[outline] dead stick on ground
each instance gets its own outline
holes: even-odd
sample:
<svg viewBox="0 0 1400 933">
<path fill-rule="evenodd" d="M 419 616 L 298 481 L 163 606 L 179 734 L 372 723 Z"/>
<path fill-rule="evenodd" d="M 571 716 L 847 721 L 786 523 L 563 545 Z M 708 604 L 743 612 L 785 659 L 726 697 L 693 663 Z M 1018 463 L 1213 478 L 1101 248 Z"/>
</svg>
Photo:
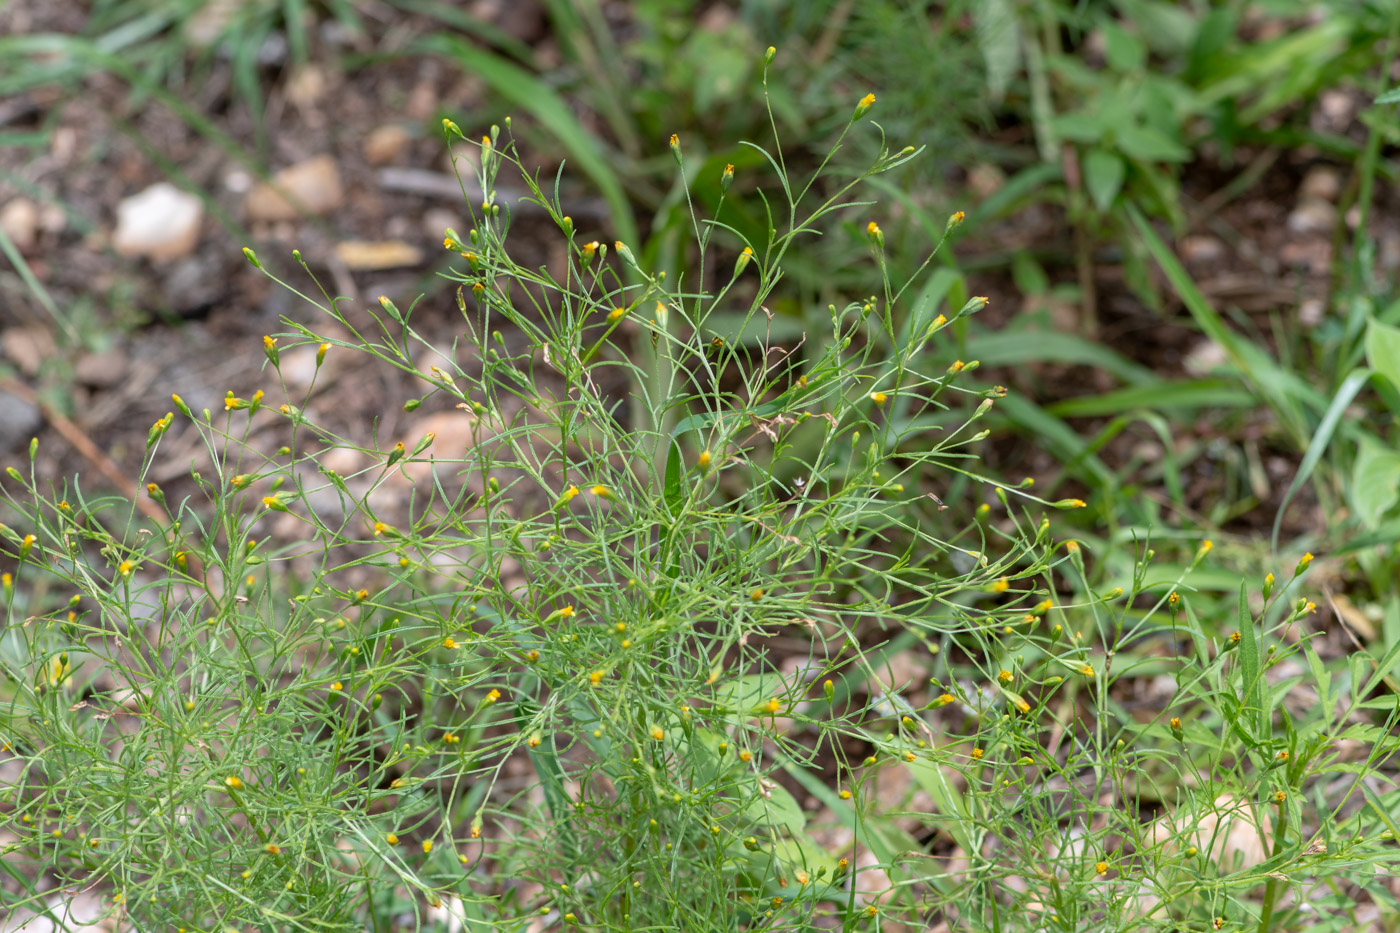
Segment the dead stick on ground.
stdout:
<svg viewBox="0 0 1400 933">
<path fill-rule="evenodd" d="M 30 388 L 11 379 L 0 379 L 0 388 L 38 408 L 45 418 L 63 438 L 94 466 L 97 471 L 116 488 L 121 495 L 131 500 L 144 515 L 159 524 L 163 524 L 169 519 L 155 504 L 141 497 L 134 483 L 124 476 L 114 462 L 100 450 L 80 428 L 64 415 L 41 401 Z"/>
</svg>

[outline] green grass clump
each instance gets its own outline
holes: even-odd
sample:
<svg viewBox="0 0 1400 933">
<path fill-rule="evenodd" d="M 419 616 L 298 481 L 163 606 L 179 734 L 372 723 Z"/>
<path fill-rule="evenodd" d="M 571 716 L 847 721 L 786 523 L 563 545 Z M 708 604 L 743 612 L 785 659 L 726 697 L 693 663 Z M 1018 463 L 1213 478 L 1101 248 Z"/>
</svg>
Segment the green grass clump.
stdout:
<svg viewBox="0 0 1400 933">
<path fill-rule="evenodd" d="M 448 120 L 448 142 L 478 147 L 480 204 L 472 230 L 444 235 L 456 254 L 461 337 L 449 348 L 427 340 L 422 316 L 386 297 L 360 313 L 326 297 L 338 338 L 294 322 L 263 346 L 276 389 L 229 395 L 218 413 L 174 403 L 208 453 L 180 500 L 147 485 L 165 520 L 137 520 L 135 506 L 10 468 L 6 492 L 18 516 L 0 535 L 17 571 L 5 577 L 0 734 L 14 779 L 0 794 L 11 908 L 41 911 L 47 885 L 92 886 L 139 928 L 350 930 L 453 915 L 469 929 L 524 930 L 539 922 L 597 930 L 878 929 L 893 923 L 992 929 L 1135 929 L 1226 924 L 1288 929 L 1318 883 L 1367 885 L 1394 859 L 1393 799 L 1360 780 L 1383 773 L 1397 743 L 1379 689 L 1397 653 L 1328 670 L 1301 636 L 1312 605 L 1294 590 L 1308 563 L 1252 604 L 1244 586 L 1228 624 L 1196 615 L 1189 580 L 1212 548 L 1164 579 L 1143 547 L 1124 588 L 1092 590 L 1081 545 L 1056 539 L 1047 513 L 1083 506 L 979 474 L 980 421 L 1006 390 L 977 383 L 977 362 L 952 359 L 950 334 L 984 299 L 949 308 L 887 275 L 883 231 L 863 215 L 851 242 L 880 271 L 880 294 L 827 307 L 823 326 L 786 343 L 774 339 L 766 310 L 793 244 L 870 204 L 849 199 L 858 184 L 919 154 L 880 146 L 874 165 L 809 209 L 811 185 L 754 145 L 771 174 L 747 206 L 767 219 L 765 235 L 745 240 L 725 219 L 730 171 L 712 178 L 722 197 L 713 218 L 688 212 L 697 262 L 685 275 L 650 271 L 624 242 L 582 242 L 557 193 L 520 173 L 568 248 L 559 268 L 522 266 L 506 246 L 513 218 L 495 199 L 498 172 L 521 169 L 507 126 L 470 145 Z M 313 386 L 295 395 L 280 377 L 284 353 L 313 352 L 317 374 L 331 354 L 362 353 L 414 381 L 403 409 L 470 419 L 469 442 L 445 450 L 432 432 L 364 448 L 316 423 Z M 1134 703 L 1126 687 L 1150 675 L 1165 681 L 1155 708 Z M 828 160 L 876 103 L 860 99 Z M 150 428 L 148 468 L 177 415 Z M 1289 705 L 1305 677 L 1321 702 Z M 280 448 L 254 428 L 281 417 Z M 671 155 L 685 172 L 683 141 L 672 136 Z"/>
</svg>

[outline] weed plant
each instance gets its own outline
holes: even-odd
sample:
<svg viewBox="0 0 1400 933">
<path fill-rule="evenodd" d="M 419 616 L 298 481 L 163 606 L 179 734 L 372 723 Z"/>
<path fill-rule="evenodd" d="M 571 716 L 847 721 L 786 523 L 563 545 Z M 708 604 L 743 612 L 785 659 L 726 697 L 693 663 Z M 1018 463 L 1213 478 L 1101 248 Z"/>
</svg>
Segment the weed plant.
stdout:
<svg viewBox="0 0 1400 933">
<path fill-rule="evenodd" d="M 1187 576 L 1211 551 L 1208 541 L 1176 578 L 1156 580 L 1144 545 L 1129 588 L 1094 593 L 1085 577 L 1085 547 L 1053 537 L 1048 512 L 1081 506 L 977 473 L 978 422 L 1005 390 L 975 383 L 977 364 L 948 358 L 946 332 L 985 304 L 979 298 L 943 313 L 882 273 L 882 293 L 827 309 L 827 328 L 785 345 L 770 338 L 765 310 L 793 244 L 870 205 L 850 198 L 859 184 L 918 155 L 889 149 L 815 208 L 778 153 L 757 147 L 773 183 L 746 196 L 768 219 L 767 237 L 745 241 L 724 217 L 690 215 L 697 264 L 685 274 L 648 270 L 625 243 L 582 242 L 558 195 L 522 169 L 507 126 L 471 144 L 447 121 L 449 143 L 478 148 L 474 228 L 444 239 L 460 257 L 461 340 L 436 348 L 389 297 L 362 319 L 329 295 L 321 306 L 347 339 L 295 323 L 264 342 L 272 391 L 227 396 L 222 412 L 175 407 L 202 437 L 213 468 L 193 471 L 189 497 L 145 487 L 168 520 L 141 520 L 132 504 L 9 467 L 5 492 L 18 517 L 4 527 L 6 628 L 0 643 L 3 861 L 9 910 L 52 911 L 51 891 L 101 890 L 109 911 L 139 929 L 321 931 L 449 921 L 469 928 L 626 930 L 995 929 L 1292 928 L 1345 921 L 1348 900 L 1394 865 L 1396 793 L 1380 784 L 1394 754 L 1393 651 L 1329 670 L 1306 643 L 1310 603 L 1294 591 L 1311 558 L 1256 598 L 1243 587 L 1231 637 L 1193 613 Z M 437 451 L 433 434 L 365 447 L 315 424 L 310 400 L 279 378 L 283 352 L 306 345 L 326 356 L 360 352 L 416 380 L 405 410 L 457 410 L 474 425 L 466 450 Z M 569 248 L 561 269 L 525 267 L 506 248 L 512 217 L 494 198 L 499 171 L 519 172 Z M 266 410 L 285 418 L 285 446 L 262 450 L 250 426 Z M 404 470 L 421 480 L 393 516 L 376 490 Z M 883 273 L 886 246 L 878 221 L 865 222 L 863 248 Z M 851 131 L 866 132 L 874 95 L 861 99 L 823 169 Z M 151 427 L 145 463 L 155 463 L 175 412 Z M 348 449 L 372 464 L 343 476 L 331 466 Z M 1149 676 L 1167 684 L 1145 705 L 1134 693 Z M 728 196 L 732 170 L 712 180 Z"/>
</svg>

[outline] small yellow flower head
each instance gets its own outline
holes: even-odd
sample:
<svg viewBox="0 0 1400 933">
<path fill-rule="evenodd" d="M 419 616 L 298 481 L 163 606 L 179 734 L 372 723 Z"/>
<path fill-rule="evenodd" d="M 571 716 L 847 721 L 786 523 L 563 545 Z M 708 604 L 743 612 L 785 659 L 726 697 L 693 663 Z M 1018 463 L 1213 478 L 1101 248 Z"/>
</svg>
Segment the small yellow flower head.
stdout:
<svg viewBox="0 0 1400 933">
<path fill-rule="evenodd" d="M 1008 578 L 1002 577 L 991 584 L 990 590 L 995 593 L 1004 593 L 1010 588 L 1010 582 Z"/>
<path fill-rule="evenodd" d="M 566 618 L 572 617 L 576 614 L 573 605 L 567 605 L 558 609 L 558 613 L 561 617 Z"/>
<path fill-rule="evenodd" d="M 740 749 L 737 754 L 737 756 L 741 762 L 746 763 L 750 762 L 752 759 L 752 753 L 747 749 Z"/>
<path fill-rule="evenodd" d="M 1317 607 L 1315 603 L 1311 601 L 1306 601 L 1304 608 L 1304 612 L 1308 614 L 1315 613 L 1317 609 Z"/>
<path fill-rule="evenodd" d="M 1099 861 L 1094 868 L 1099 875 L 1105 875 L 1109 869 L 1109 864 L 1103 861 Z"/>
<path fill-rule="evenodd" d="M 751 247 L 745 246 L 736 260 L 733 276 L 737 278 L 746 268 L 750 262 L 754 254 Z M 720 338 L 716 338 L 717 343 L 713 345 L 717 347 L 722 345 Z"/>
<path fill-rule="evenodd" d="M 884 248 L 884 239 L 882 230 L 875 221 L 870 221 L 867 225 L 866 232 L 868 237 L 873 245 L 880 249 Z"/>
<path fill-rule="evenodd" d="M 839 797 L 843 800 L 847 800 L 851 799 L 852 794 L 850 790 L 842 789 L 839 793 Z"/>
<path fill-rule="evenodd" d="M 866 115 L 876 102 L 876 96 L 872 93 L 868 93 L 858 102 L 850 122 L 856 122 Z"/>
<path fill-rule="evenodd" d="M 1200 551 L 1203 555 L 1209 553 L 1213 548 L 1213 542 L 1209 539 L 1205 539 L 1200 546 Z"/>
<path fill-rule="evenodd" d="M 650 730 L 650 736 L 657 741 L 661 741 L 665 739 L 665 730 L 659 725 L 653 725 Z"/>
<path fill-rule="evenodd" d="M 1213 929 L 1218 930 L 1222 929 L 1225 924 L 1225 919 L 1222 917 L 1217 917 L 1212 920 L 1212 925 Z"/>
<path fill-rule="evenodd" d="M 264 846 L 264 852 L 270 855 L 276 855 L 280 853 L 280 848 L 277 844 L 269 843 Z"/>
<path fill-rule="evenodd" d="M 1080 672 L 1083 676 L 1091 678 L 1095 676 L 1094 668 L 1089 664 L 1085 664 L 1080 668 Z"/>
<path fill-rule="evenodd" d="M 1010 684 L 1014 678 L 1012 674 L 1009 670 L 1001 669 L 998 675 L 998 681 L 1004 685 Z"/>
<path fill-rule="evenodd" d="M 982 760 L 984 753 L 983 749 L 979 747 L 975 747 L 971 753 L 972 760 Z"/>
<path fill-rule="evenodd" d="M 732 183 L 734 175 L 734 168 L 733 164 L 726 164 L 722 172 L 721 181 L 721 194 L 725 193 Z"/>
<path fill-rule="evenodd" d="M 330 687 L 331 691 L 338 692 L 343 690 L 343 684 L 339 681 L 337 681 L 332 683 Z"/>
<path fill-rule="evenodd" d="M 1024 714 L 1030 711 L 1030 706 L 1024 699 L 1017 699 L 1015 702 L 1018 711 Z"/>
<path fill-rule="evenodd" d="M 607 315 L 607 321 L 614 322 L 620 319 L 627 313 L 625 308 L 621 307 L 616 307 Z"/>
<path fill-rule="evenodd" d="M 1178 717 L 1172 717 L 1169 722 L 1169 728 L 1174 732 L 1180 732 L 1182 727 L 1181 721 Z"/>
<path fill-rule="evenodd" d="M 877 391 L 870 393 L 869 398 L 878 406 L 884 405 L 888 399 L 887 393 Z"/>
<path fill-rule="evenodd" d="M 749 595 L 751 600 L 756 602 L 762 600 L 765 594 L 764 590 L 761 588 L 754 588 Z"/>
<path fill-rule="evenodd" d="M 612 498 L 612 492 L 607 486 L 599 484 L 600 485 L 595 485 L 589 490 L 592 494 L 601 498 L 609 499 Z"/>
<path fill-rule="evenodd" d="M 591 685 L 596 686 L 599 684 L 605 675 L 603 671 L 599 670 L 595 670 L 589 674 L 589 680 Z"/>
<path fill-rule="evenodd" d="M 493 689 L 489 691 L 485 698 L 485 702 L 488 704 L 493 704 L 499 700 L 501 695 L 498 689 L 493 688 Z"/>
<path fill-rule="evenodd" d="M 230 789 L 237 790 L 243 788 L 243 783 L 239 777 L 235 775 L 231 775 L 225 778 L 225 783 Z"/>
<path fill-rule="evenodd" d="M 1050 610 L 1053 606 L 1052 600 L 1046 599 L 1041 602 L 1034 607 L 1033 611 L 1035 614 L 1042 615 Z"/>
<path fill-rule="evenodd" d="M 956 360 L 948 367 L 947 372 L 950 374 L 955 374 L 962 371 L 966 365 L 962 360 Z"/>
<path fill-rule="evenodd" d="M 1230 636 L 1229 643 L 1233 646 L 1238 645 L 1241 640 L 1241 633 L 1237 631 Z"/>
<path fill-rule="evenodd" d="M 448 650 L 455 649 L 457 646 L 455 639 L 449 636 L 442 641 L 442 646 Z"/>
<path fill-rule="evenodd" d="M 392 833 L 386 834 L 385 840 L 387 844 L 392 846 L 398 844 L 399 840 L 396 834 Z"/>
<path fill-rule="evenodd" d="M 121 576 L 126 577 L 130 576 L 134 567 L 133 563 L 130 561 L 122 561 L 119 565 L 118 570 Z"/>
<path fill-rule="evenodd" d="M 1309 552 L 1304 554 L 1297 564 L 1294 572 L 1294 576 L 1302 574 L 1309 566 L 1313 559 L 1313 555 Z"/>
<path fill-rule="evenodd" d="M 1286 799 L 1286 793 L 1283 791 L 1279 791 L 1274 794 L 1274 799 L 1275 803 L 1279 804 L 1283 804 Z"/>
<path fill-rule="evenodd" d="M 540 745 L 542 740 L 539 734 L 533 734 L 528 738 L 527 743 L 530 748 L 538 748 Z"/>
<path fill-rule="evenodd" d="M 1174 591 L 1168 595 L 1168 604 L 1173 608 L 1177 607 L 1179 600 L 1179 595 Z"/>
<path fill-rule="evenodd" d="M 777 697 L 771 697 L 769 701 L 767 701 L 765 708 L 771 714 L 775 714 L 779 712 L 782 707 L 781 703 Z"/>
<path fill-rule="evenodd" d="M 433 840 L 424 840 L 422 844 L 422 849 L 425 854 L 431 853 L 433 846 Z"/>
<path fill-rule="evenodd" d="M 708 468 L 712 461 L 712 453 L 707 449 L 702 451 L 697 458 L 697 466 L 703 470 Z"/>
<path fill-rule="evenodd" d="M 1288 761 L 1290 754 L 1287 750 L 1283 750 L 1276 753 L 1275 760 L 1281 763 Z"/>
<path fill-rule="evenodd" d="M 914 762 L 916 759 L 916 755 L 911 751 L 905 751 L 903 755 L 904 759 L 908 762 Z"/>
<path fill-rule="evenodd" d="M 878 905 L 872 904 L 867 906 L 865 912 L 867 916 L 873 918 L 878 914 Z"/>
<path fill-rule="evenodd" d="M 669 138 L 669 145 L 677 164 L 680 164 L 682 158 L 680 142 L 678 135 L 673 133 Z"/>
</svg>

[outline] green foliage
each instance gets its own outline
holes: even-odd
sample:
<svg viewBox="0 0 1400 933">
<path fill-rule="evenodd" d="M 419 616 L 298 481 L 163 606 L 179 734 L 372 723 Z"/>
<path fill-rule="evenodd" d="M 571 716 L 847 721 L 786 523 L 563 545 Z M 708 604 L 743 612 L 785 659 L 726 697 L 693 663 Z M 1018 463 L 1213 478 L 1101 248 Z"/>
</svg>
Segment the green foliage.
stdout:
<svg viewBox="0 0 1400 933">
<path fill-rule="evenodd" d="M 446 123 L 450 143 L 476 148 L 472 229 L 447 232 L 462 319 L 457 343 L 436 345 L 413 308 L 317 303 L 338 336 L 296 322 L 263 346 L 272 376 L 290 351 L 361 355 L 418 381 L 404 408 L 468 420 L 470 441 L 449 449 L 432 434 L 367 445 L 316 422 L 311 388 L 230 395 L 219 413 L 176 406 L 208 455 L 177 498 L 147 487 L 161 520 L 138 518 L 134 504 L 11 468 L 0 658 L 0 842 L 9 911 L 43 911 L 49 884 L 92 887 L 141 928 L 385 929 L 402 918 L 482 929 L 877 929 L 885 923 L 976 929 L 1345 929 L 1358 891 L 1393 906 L 1383 880 L 1396 871 L 1395 771 L 1400 604 L 1394 585 L 1400 470 L 1392 438 L 1400 404 L 1400 304 L 1375 277 L 1364 217 L 1393 127 L 1377 107 L 1363 148 L 1274 118 L 1376 62 L 1395 16 L 1373 4 L 1342 4 L 1263 43 L 1241 38 L 1240 5 L 948 3 L 932 34 L 942 43 L 970 22 L 984 62 L 985 98 L 967 90 L 966 55 L 933 56 L 918 42 L 921 6 L 816 3 L 691 29 L 692 3 L 645 4 L 621 46 L 595 3 L 549 2 L 564 64 L 538 77 L 530 50 L 488 33 L 449 5 L 405 0 L 398 5 L 478 33 L 495 49 L 437 36 L 412 47 L 456 62 L 554 137 L 610 206 L 613 243 L 581 243 L 561 190 L 522 170 L 509 121 L 476 145 Z M 1153 265 L 1227 362 L 1208 378 L 1172 380 L 1083 335 L 1052 332 L 1039 311 L 988 333 L 964 271 L 937 249 L 957 226 L 918 185 L 916 147 L 891 152 L 886 139 L 957 141 L 918 113 L 927 84 L 947 89 L 959 120 L 981 119 L 994 104 L 1029 120 L 1041 163 L 1022 168 L 968 220 L 971 228 L 1039 199 L 1068 208 L 1080 282 L 1058 286 L 1027 251 L 1010 260 L 1016 286 L 1039 301 L 1092 299 L 1092 248 L 1104 236 L 1122 244 L 1126 280 L 1154 304 Z M 1209 141 L 1228 163 L 1237 146 L 1305 139 L 1357 164 L 1360 231 L 1325 325 L 1265 344 L 1201 294 L 1149 217 L 1183 226 L 1177 172 Z M 1203 412 L 1224 419 L 1260 408 L 1301 459 L 1277 515 L 1310 483 L 1334 523 L 1315 534 L 1356 565 L 1382 608 L 1381 635 L 1349 657 L 1324 659 L 1305 582 L 1312 556 L 1257 588 L 1251 542 L 1220 560 L 1192 527 L 1223 524 L 1253 504 L 1226 495 L 1187 521 L 1186 470 L 1203 449 L 1177 445 L 1176 425 Z M 178 113 L 181 52 L 162 45 L 194 9 L 99 4 L 89 38 L 11 37 L 0 82 L 21 90 L 110 70 Z M 493 202 L 500 170 L 519 172 L 568 252 L 560 265 L 533 269 L 511 257 L 511 211 Z M 1043 405 L 978 380 L 988 367 L 1091 366 L 1115 387 Z M 977 465 L 978 441 L 1008 429 L 1034 441 L 1057 465 L 1050 475 L 1008 484 Z M 249 51 L 280 27 L 303 60 L 302 7 L 249 4 L 221 39 L 249 70 Z M 766 85 L 768 36 L 818 36 L 781 60 L 801 92 Z M 1160 440 L 1158 462 L 1111 465 L 1103 450 L 1128 430 Z M 850 113 L 849 88 L 894 71 L 910 80 Z M 1068 542 L 1046 513 L 1082 507 L 1087 497 L 1092 524 Z M 705 148 L 709 139 L 757 136 L 790 133 L 788 146 Z M 889 216 L 870 221 L 857 184 L 891 197 Z M 150 428 L 145 469 L 157 463 L 173 414 Z M 632 202 L 653 212 L 646 241 L 633 227 Z M 576 116 L 579 99 L 608 127 L 600 136 Z M 275 452 L 262 425 L 281 418 Z M 330 6 L 353 26 L 355 4 Z"/>
</svg>

